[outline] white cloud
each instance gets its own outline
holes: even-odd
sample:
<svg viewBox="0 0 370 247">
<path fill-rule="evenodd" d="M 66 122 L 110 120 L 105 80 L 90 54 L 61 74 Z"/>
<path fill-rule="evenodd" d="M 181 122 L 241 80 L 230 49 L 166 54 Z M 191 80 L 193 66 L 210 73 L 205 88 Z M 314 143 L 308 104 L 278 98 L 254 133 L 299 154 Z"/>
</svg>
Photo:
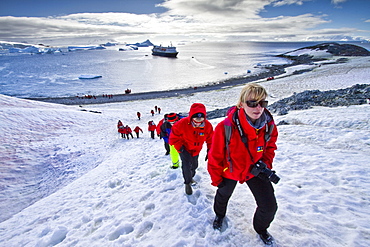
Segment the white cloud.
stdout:
<svg viewBox="0 0 370 247">
<path fill-rule="evenodd" d="M 307 14 L 294 16 L 290 15 L 271 18 L 262 18 L 259 14 L 268 5 L 302 4 L 305 0 L 172 0 L 168 0 L 161 4 L 167 11 L 161 14 L 154 14 L 106 13 L 84 13 L 45 18 L 27 17 L 0 17 L 0 40 L 15 41 L 44 42 L 41 40 L 62 40 L 75 38 L 80 40 L 103 39 L 114 39 L 120 41 L 124 41 L 132 39 L 145 39 L 155 37 L 159 39 L 166 37 L 172 41 L 197 38 L 212 40 L 228 40 L 232 39 L 261 41 L 272 40 L 296 41 L 316 38 L 329 37 L 329 33 L 323 34 L 315 30 L 319 25 L 329 23 L 324 15 Z M 356 29 L 331 29 L 332 36 L 343 35 L 343 31 L 351 31 L 345 35 L 355 33 Z"/>
<path fill-rule="evenodd" d="M 311 0 L 278 0 L 273 2 L 273 6 L 277 6 L 290 5 L 294 4 L 299 5 L 304 5 L 302 4 L 306 1 L 313 1 Z"/>
<path fill-rule="evenodd" d="M 347 1 L 348 0 L 331 0 L 332 4 L 339 4 Z"/>
<path fill-rule="evenodd" d="M 235 15 L 239 17 L 252 18 L 258 17 L 258 13 L 267 5 L 270 4 L 271 0 L 200 0 L 169 0 L 160 5 L 161 6 L 166 8 L 169 10 L 166 14 L 172 15 L 187 16 L 192 16 L 198 18 L 202 17 L 214 19 L 235 17 Z"/>
</svg>

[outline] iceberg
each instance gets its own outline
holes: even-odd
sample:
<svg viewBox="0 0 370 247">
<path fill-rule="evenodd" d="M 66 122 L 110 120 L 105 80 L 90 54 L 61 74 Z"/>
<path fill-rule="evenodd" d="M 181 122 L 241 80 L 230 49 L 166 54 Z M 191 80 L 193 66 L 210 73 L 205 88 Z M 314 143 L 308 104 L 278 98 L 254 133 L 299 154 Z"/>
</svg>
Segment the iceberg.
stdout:
<svg viewBox="0 0 370 247">
<path fill-rule="evenodd" d="M 126 45 L 125 47 L 121 47 L 120 46 L 119 51 L 127 51 L 138 50 L 138 47 L 134 45 Z"/>
<path fill-rule="evenodd" d="M 101 46 L 68 46 L 68 51 L 72 51 L 85 50 L 101 50 L 106 49 L 105 47 Z"/>
<path fill-rule="evenodd" d="M 100 75 L 81 75 L 77 78 L 82 79 L 93 79 L 102 78 L 102 76 Z"/>
<path fill-rule="evenodd" d="M 111 46 L 115 46 L 118 44 L 116 43 L 107 42 L 107 43 L 100 45 L 102 46 L 106 46 L 107 47 Z"/>
<path fill-rule="evenodd" d="M 126 44 L 129 45 L 133 45 L 139 47 L 146 47 L 153 46 L 153 43 L 148 39 L 145 41 L 140 43 L 130 44 Z"/>
<path fill-rule="evenodd" d="M 9 53 L 31 53 L 40 54 L 41 52 L 38 47 L 32 46 L 30 46 L 25 48 L 21 49 L 23 48 L 18 48 L 12 47 L 8 49 L 9 51 Z"/>
<path fill-rule="evenodd" d="M 81 50 L 102 50 L 106 49 L 105 46 L 112 46 L 115 44 L 113 43 L 108 43 L 103 45 L 87 46 L 79 46 L 57 47 L 52 47 L 46 46 L 42 44 L 36 45 L 25 44 L 21 43 L 5 42 L 0 41 L 0 50 L 2 54 L 8 53 L 31 54 L 60 54 L 65 52 L 69 52 Z"/>
</svg>

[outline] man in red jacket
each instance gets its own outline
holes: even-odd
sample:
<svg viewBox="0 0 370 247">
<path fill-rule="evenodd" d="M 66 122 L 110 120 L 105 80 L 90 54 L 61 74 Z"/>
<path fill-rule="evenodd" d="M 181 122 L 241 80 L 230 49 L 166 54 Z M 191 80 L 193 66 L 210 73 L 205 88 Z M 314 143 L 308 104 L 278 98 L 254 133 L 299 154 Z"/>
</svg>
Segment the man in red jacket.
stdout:
<svg viewBox="0 0 370 247">
<path fill-rule="evenodd" d="M 180 153 L 180 157 L 182 162 L 182 171 L 184 179 L 186 194 L 191 195 L 192 191 L 191 183 L 194 183 L 193 177 L 195 176 L 196 170 L 198 167 L 198 160 L 199 154 L 205 141 L 207 144 L 207 150 L 209 150 L 212 142 L 213 128 L 210 122 L 206 118 L 206 109 L 204 105 L 200 103 L 194 103 L 190 109 L 189 116 L 180 120 L 173 125 L 170 136 L 169 143 L 174 146 L 176 150 Z"/>
<path fill-rule="evenodd" d="M 267 230 L 274 218 L 277 209 L 277 205 L 273 187 L 270 181 L 277 182 L 270 179 L 265 174 L 266 170 L 255 177 L 251 172 L 252 168 L 256 168 L 261 161 L 268 166 L 266 167 L 272 170 L 272 163 L 277 148 L 276 144 L 278 133 L 271 114 L 265 108 L 267 105 L 267 92 L 263 87 L 255 83 L 250 83 L 242 89 L 238 104 L 228 114 L 226 119 L 221 122 L 216 126 L 212 142 L 213 143 L 209 153 L 208 169 L 213 185 L 218 187 L 214 201 L 214 209 L 216 217 L 213 223 L 214 229 L 221 230 L 223 220 L 226 214 L 227 205 L 230 198 L 238 181 L 241 183 L 246 183 L 250 189 L 255 199 L 257 206 L 253 221 L 253 227 L 265 244 L 272 244 L 274 240 Z M 227 140 L 227 132 L 229 137 L 228 143 L 224 140 Z M 231 134 L 227 131 L 231 129 Z"/>
<path fill-rule="evenodd" d="M 139 138 L 139 132 L 141 131 L 143 134 L 143 130 L 138 126 L 137 125 L 134 129 L 134 131 L 136 134 L 137 138 Z"/>
<path fill-rule="evenodd" d="M 151 134 L 151 138 L 154 139 L 155 139 L 155 135 L 156 125 L 153 120 L 152 120 L 148 122 L 148 130 Z"/>
</svg>

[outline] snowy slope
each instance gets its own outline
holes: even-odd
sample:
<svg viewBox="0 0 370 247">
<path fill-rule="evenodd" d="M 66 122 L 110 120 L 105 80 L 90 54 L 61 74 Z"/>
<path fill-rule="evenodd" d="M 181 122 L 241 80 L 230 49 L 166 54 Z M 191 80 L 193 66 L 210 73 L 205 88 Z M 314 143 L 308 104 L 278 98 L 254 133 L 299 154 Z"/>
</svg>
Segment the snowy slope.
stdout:
<svg viewBox="0 0 370 247">
<path fill-rule="evenodd" d="M 157 114 L 153 117 L 148 113 L 155 105 L 160 106 L 165 112 L 187 112 L 192 102 L 204 102 L 209 110 L 234 104 L 241 87 L 236 87 L 223 90 L 170 99 L 161 99 L 90 106 L 83 109 L 77 106 L 61 106 L 0 96 L 0 113 L 1 141 L 6 144 L 0 148 L 2 176 L 8 182 L 1 182 L 1 211 L 13 212 L 13 205 L 28 203 L 32 193 L 44 193 L 44 189 L 54 192 L 0 223 L 0 246 L 243 246 L 263 246 L 252 227 L 252 217 L 255 209 L 254 200 L 246 185 L 238 185 L 230 201 L 227 216 L 228 228 L 223 232 L 214 231 L 211 225 L 214 215 L 212 207 L 216 188 L 211 186 L 204 159 L 204 149 L 199 157 L 200 165 L 196 178 L 198 184 L 191 196 L 185 195 L 181 170 L 170 170 L 170 157 L 164 155 L 163 141 L 159 139 L 151 140 L 145 124 L 150 120 L 157 122 L 162 118 L 162 114 Z M 284 116 L 275 116 L 276 123 L 283 119 L 292 125 L 278 126 L 279 132 L 278 146 L 274 166 L 281 180 L 275 187 L 279 210 L 269 230 L 280 246 L 369 246 L 370 226 L 370 181 L 367 175 L 370 171 L 370 105 L 332 108 L 321 107 L 303 111 L 292 112 Z M 271 102 L 299 90 L 346 87 L 357 83 L 368 83 L 368 67 L 358 64 L 354 66 L 343 64 L 331 69 L 327 67 L 307 74 L 279 79 L 263 83 L 272 93 Z M 116 130 L 117 119 L 132 127 L 138 125 L 145 131 L 140 139 L 127 140 L 120 138 Z M 31 183 L 38 181 L 39 169 L 44 169 L 42 183 L 35 185 Z M 17 194 L 25 183 L 31 186 L 22 191 L 26 194 Z M 141 122 L 136 117 L 137 110 L 143 113 Z M 211 120 L 214 127 L 221 119 Z M 102 112 L 94 113 L 89 110 Z"/>
</svg>

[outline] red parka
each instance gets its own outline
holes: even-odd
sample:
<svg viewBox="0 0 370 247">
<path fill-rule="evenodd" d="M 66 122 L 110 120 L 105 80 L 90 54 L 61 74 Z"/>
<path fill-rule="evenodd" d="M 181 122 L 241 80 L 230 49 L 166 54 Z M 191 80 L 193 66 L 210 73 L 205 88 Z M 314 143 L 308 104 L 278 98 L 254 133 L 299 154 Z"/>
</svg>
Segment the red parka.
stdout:
<svg viewBox="0 0 370 247">
<path fill-rule="evenodd" d="M 151 120 L 148 124 L 148 131 L 155 131 L 156 129 L 156 124 L 152 121 Z"/>
<path fill-rule="evenodd" d="M 205 141 L 207 144 L 207 150 L 211 148 L 213 131 L 213 127 L 209 121 L 205 119 L 205 120 L 200 127 L 194 127 L 192 123 L 191 116 L 197 113 L 203 113 L 206 117 L 206 110 L 204 105 L 199 103 L 194 103 L 190 109 L 189 116 L 181 119 L 172 126 L 169 142 L 170 145 L 174 145 L 175 149 L 179 151 L 183 147 L 193 156 L 199 155 Z"/>
<path fill-rule="evenodd" d="M 128 126 L 124 127 L 126 128 L 126 134 L 128 134 L 132 133 L 132 129 Z"/>
<path fill-rule="evenodd" d="M 276 142 L 278 133 L 276 126 L 270 113 L 265 109 L 264 113 L 266 118 L 266 123 L 269 127 L 273 126 L 272 132 L 270 135 L 270 139 L 265 143 L 266 125 L 265 125 L 260 129 L 256 129 L 248 122 L 247 117 L 243 109 L 238 109 L 236 108 L 230 112 L 227 117 L 230 121 L 232 125 L 232 130 L 229 147 L 229 156 L 227 153 L 225 138 L 225 119 L 216 126 L 213 137 L 212 146 L 208 154 L 208 171 L 211 177 L 212 185 L 216 186 L 223 181 L 223 177 L 226 178 L 238 181 L 242 183 L 254 177 L 250 172 L 253 164 L 260 160 L 266 163 L 269 168 L 272 169 L 272 164 L 276 148 L 277 150 Z M 245 145 L 242 141 L 239 132 L 236 128 L 236 124 L 233 120 L 233 115 L 236 110 L 242 127 L 242 128 L 248 140 L 249 153 Z M 230 157 L 230 163 L 228 160 Z"/>
<path fill-rule="evenodd" d="M 123 133 L 124 132 L 124 128 L 123 123 L 119 120 L 117 124 L 118 131 L 119 133 Z"/>
<path fill-rule="evenodd" d="M 138 126 L 136 126 L 134 130 L 135 133 L 139 133 L 140 130 L 143 134 L 143 130 Z"/>
<path fill-rule="evenodd" d="M 161 128 L 160 130 L 162 123 L 163 125 L 164 119 L 163 119 L 161 120 L 160 120 L 156 128 L 157 135 L 160 135 L 161 131 Z"/>
</svg>

